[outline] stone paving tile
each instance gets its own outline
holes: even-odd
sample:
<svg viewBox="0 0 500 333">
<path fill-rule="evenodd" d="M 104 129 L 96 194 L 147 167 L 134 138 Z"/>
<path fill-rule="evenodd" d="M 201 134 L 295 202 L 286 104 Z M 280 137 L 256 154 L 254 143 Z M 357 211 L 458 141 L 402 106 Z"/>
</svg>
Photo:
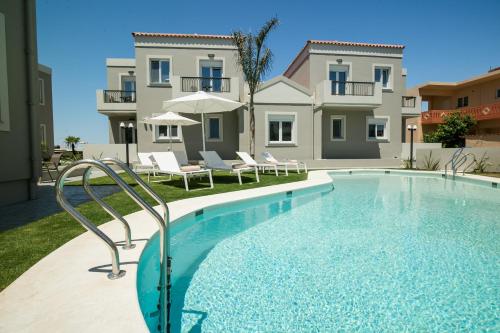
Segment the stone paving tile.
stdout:
<svg viewBox="0 0 500 333">
<path fill-rule="evenodd" d="M 38 186 L 38 199 L 27 201 L 6 206 L 0 207 L 0 232 L 22 226 L 42 218 L 53 214 L 62 211 L 56 200 L 55 195 L 54 184 L 43 183 Z M 70 203 L 76 205 L 92 200 L 85 192 L 81 186 L 67 186 L 64 191 Z M 120 189 L 114 184 L 109 186 L 94 186 L 93 188 L 98 196 L 103 197 L 118 192 Z"/>
</svg>

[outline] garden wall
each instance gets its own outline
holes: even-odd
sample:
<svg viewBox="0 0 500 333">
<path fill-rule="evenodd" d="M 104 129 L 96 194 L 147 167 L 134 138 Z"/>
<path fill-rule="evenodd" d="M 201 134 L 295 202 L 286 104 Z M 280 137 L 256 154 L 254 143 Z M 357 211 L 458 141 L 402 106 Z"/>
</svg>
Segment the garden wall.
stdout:
<svg viewBox="0 0 500 333">
<path fill-rule="evenodd" d="M 86 159 L 116 158 L 124 162 L 126 161 L 126 144 L 84 144 L 83 147 L 83 158 Z M 129 162 L 138 161 L 137 152 L 137 144 L 129 144 Z"/>
<path fill-rule="evenodd" d="M 500 148 L 463 148 L 463 154 L 467 154 L 467 159 L 458 170 L 462 171 L 465 167 L 469 166 L 466 171 L 470 172 L 475 168 L 474 157 L 479 160 L 484 156 L 488 158 L 486 172 L 500 172 Z M 418 169 L 425 169 L 425 160 L 428 159 L 432 151 L 432 160 L 439 161 L 439 169 L 444 169 L 446 164 L 451 158 L 458 148 L 440 148 L 438 149 L 417 149 L 416 154 L 416 164 Z"/>
</svg>

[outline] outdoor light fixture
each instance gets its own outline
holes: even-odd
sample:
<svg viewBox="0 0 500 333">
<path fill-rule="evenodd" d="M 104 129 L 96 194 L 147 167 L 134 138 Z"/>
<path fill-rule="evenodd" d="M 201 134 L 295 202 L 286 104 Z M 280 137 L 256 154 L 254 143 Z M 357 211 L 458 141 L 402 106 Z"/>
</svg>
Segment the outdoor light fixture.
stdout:
<svg viewBox="0 0 500 333">
<path fill-rule="evenodd" d="M 120 127 L 123 131 L 124 135 L 126 152 L 126 163 L 128 167 L 129 165 L 129 142 L 128 138 L 129 136 L 127 135 L 129 130 L 131 130 L 132 131 L 134 127 L 133 123 L 129 123 L 127 127 L 124 122 L 120 122 Z"/>
<path fill-rule="evenodd" d="M 342 59 L 338 59 L 336 60 L 338 64 L 342 64 L 343 60 Z"/>
<path fill-rule="evenodd" d="M 413 167 L 413 146 L 414 136 L 414 132 L 417 128 L 417 126 L 415 125 L 408 125 L 407 128 L 410 132 L 410 169 L 414 168 Z"/>
<path fill-rule="evenodd" d="M 136 72 L 132 71 L 128 71 L 128 73 L 130 76 L 134 76 L 134 73 Z"/>
<path fill-rule="evenodd" d="M 215 54 L 208 54 L 209 59 L 210 58 L 214 58 L 215 56 Z"/>
</svg>

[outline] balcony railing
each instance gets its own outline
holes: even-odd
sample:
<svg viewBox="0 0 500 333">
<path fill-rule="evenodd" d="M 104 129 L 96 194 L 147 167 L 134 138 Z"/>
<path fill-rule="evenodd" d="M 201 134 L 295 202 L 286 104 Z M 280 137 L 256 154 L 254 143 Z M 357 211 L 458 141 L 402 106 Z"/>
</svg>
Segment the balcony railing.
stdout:
<svg viewBox="0 0 500 333">
<path fill-rule="evenodd" d="M 411 108 L 415 108 L 416 104 L 416 97 L 414 96 L 402 96 L 402 107 Z"/>
<path fill-rule="evenodd" d="M 226 93 L 230 92 L 230 78 L 203 77 L 181 77 L 181 86 L 182 92 L 195 92 L 199 91 L 214 92 L 221 92 Z"/>
<path fill-rule="evenodd" d="M 331 81 L 331 95 L 340 95 L 363 96 L 374 96 L 374 82 L 365 82 L 343 81 Z"/>
<path fill-rule="evenodd" d="M 421 113 L 421 120 L 422 124 L 439 124 L 444 122 L 444 117 L 454 112 L 459 112 L 463 115 L 469 115 L 476 120 L 480 121 L 485 120 L 500 119 L 500 102 L 489 104 L 472 107 L 468 107 L 452 110 L 431 110 Z"/>
<path fill-rule="evenodd" d="M 134 91 L 112 90 L 104 90 L 104 103 L 136 103 L 136 92 Z"/>
</svg>

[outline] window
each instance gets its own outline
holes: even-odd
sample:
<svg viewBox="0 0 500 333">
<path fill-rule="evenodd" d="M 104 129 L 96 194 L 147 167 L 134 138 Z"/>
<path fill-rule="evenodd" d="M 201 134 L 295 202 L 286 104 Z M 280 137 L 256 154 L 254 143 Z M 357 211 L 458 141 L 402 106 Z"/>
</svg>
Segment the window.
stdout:
<svg viewBox="0 0 500 333">
<path fill-rule="evenodd" d="M 9 110 L 8 89 L 7 66 L 6 43 L 5 28 L 5 19 L 4 15 L 0 12 L 0 131 L 10 131 Z"/>
<path fill-rule="evenodd" d="M 346 137 L 345 132 L 346 131 L 345 126 L 345 116 L 338 115 L 335 115 L 331 116 L 331 141 L 345 141 Z"/>
<path fill-rule="evenodd" d="M 389 140 L 389 117 L 367 117 L 367 140 Z"/>
<path fill-rule="evenodd" d="M 223 139 L 223 119 L 222 115 L 210 115 L 206 116 L 205 126 L 205 130 L 206 140 L 215 142 L 224 140 Z"/>
<path fill-rule="evenodd" d="M 376 66 L 374 72 L 374 81 L 376 82 L 380 82 L 382 83 L 382 87 L 386 89 L 390 89 L 392 87 L 391 82 L 391 76 L 390 78 L 391 72 L 391 68 L 389 67 L 380 67 Z"/>
<path fill-rule="evenodd" d="M 500 98 L 500 89 L 497 89 L 496 92 L 496 98 Z"/>
<path fill-rule="evenodd" d="M 286 114 L 269 114 L 268 117 L 268 140 L 267 140 L 269 144 L 296 144 L 296 121 L 295 114 Z"/>
<path fill-rule="evenodd" d="M 39 78 L 39 99 L 40 105 L 45 105 L 45 101 L 44 84 L 44 80 L 41 78 Z"/>
<path fill-rule="evenodd" d="M 158 125 L 160 126 L 156 126 L 156 131 L 157 135 L 156 136 L 157 140 L 165 140 L 176 139 L 176 140 L 180 139 L 180 130 L 179 126 L 175 125 Z"/>
<path fill-rule="evenodd" d="M 163 60 L 159 59 L 150 59 L 150 83 L 162 84 L 170 82 L 170 60 L 164 59 Z"/>
<path fill-rule="evenodd" d="M 465 107 L 469 105 L 468 100 L 468 96 L 464 96 L 466 97 L 461 97 L 457 99 L 457 108 Z"/>
<path fill-rule="evenodd" d="M 46 133 L 46 125 L 44 124 L 40 124 L 40 141 L 41 145 L 47 146 Z"/>
</svg>

